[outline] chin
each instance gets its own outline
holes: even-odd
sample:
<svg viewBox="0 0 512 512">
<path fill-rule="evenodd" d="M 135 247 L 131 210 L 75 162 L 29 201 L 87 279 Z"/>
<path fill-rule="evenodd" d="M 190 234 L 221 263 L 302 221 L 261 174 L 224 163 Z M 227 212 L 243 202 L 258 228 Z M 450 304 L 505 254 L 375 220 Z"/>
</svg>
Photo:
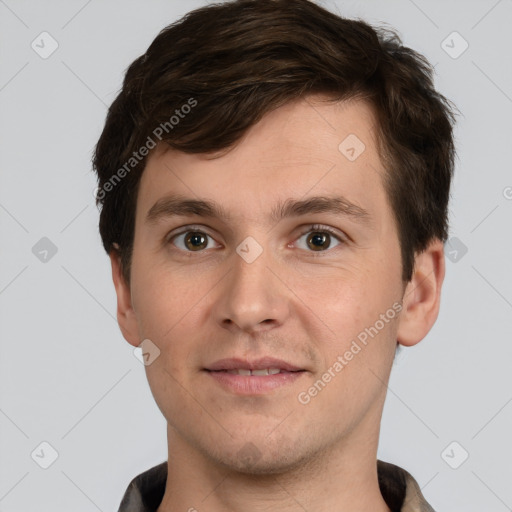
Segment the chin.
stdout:
<svg viewBox="0 0 512 512">
<path fill-rule="evenodd" d="M 248 441 L 242 444 L 236 452 L 224 453 L 217 453 L 209 455 L 214 459 L 216 463 L 228 470 L 248 475 L 274 475 L 286 473 L 297 469 L 303 466 L 307 457 L 297 449 L 292 448 L 289 444 L 281 442 L 278 446 L 271 446 L 268 440 L 254 442 Z M 304 449 L 303 444 L 300 448 Z"/>
</svg>

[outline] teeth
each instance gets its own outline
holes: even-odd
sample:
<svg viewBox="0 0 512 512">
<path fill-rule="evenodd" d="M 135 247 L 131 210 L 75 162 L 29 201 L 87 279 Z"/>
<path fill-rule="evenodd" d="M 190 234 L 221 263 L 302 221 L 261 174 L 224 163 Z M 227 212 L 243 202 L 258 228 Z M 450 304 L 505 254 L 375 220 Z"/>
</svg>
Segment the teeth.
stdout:
<svg viewBox="0 0 512 512">
<path fill-rule="evenodd" d="M 280 373 L 281 371 L 280 369 L 272 368 L 271 369 L 251 370 L 243 369 L 239 369 L 227 370 L 227 373 L 247 376 L 252 375 L 261 376 L 268 375 L 272 375 Z"/>
<path fill-rule="evenodd" d="M 249 376 L 251 375 L 251 370 L 243 369 L 235 369 L 233 370 L 228 370 L 228 373 L 236 374 L 240 375 Z"/>
<path fill-rule="evenodd" d="M 269 375 L 270 371 L 269 369 L 263 369 L 259 370 L 251 370 L 251 375 L 259 375 L 257 376 Z"/>
</svg>

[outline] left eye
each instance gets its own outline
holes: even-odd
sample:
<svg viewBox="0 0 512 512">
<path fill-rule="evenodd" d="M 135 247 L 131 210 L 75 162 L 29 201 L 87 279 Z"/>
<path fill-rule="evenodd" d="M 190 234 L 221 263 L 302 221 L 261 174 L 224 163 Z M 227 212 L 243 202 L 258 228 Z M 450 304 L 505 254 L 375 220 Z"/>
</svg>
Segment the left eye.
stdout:
<svg viewBox="0 0 512 512">
<path fill-rule="evenodd" d="M 297 239 L 297 246 L 302 249 L 310 250 L 318 252 L 319 251 L 325 251 L 340 244 L 341 240 L 334 234 L 324 229 L 315 229 L 307 232 Z"/>
</svg>

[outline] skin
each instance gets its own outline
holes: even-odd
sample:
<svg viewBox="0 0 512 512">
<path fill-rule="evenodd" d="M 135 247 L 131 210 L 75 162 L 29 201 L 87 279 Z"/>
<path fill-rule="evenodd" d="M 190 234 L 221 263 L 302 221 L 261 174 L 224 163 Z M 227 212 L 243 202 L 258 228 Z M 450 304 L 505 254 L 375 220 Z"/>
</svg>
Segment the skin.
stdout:
<svg viewBox="0 0 512 512">
<path fill-rule="evenodd" d="M 396 224 L 381 181 L 384 170 L 376 149 L 373 111 L 361 100 L 326 103 L 321 96 L 311 96 L 276 109 L 251 128 L 232 150 L 214 155 L 192 155 L 157 147 L 149 158 L 141 179 L 137 204 L 134 247 L 130 286 L 123 280 L 117 253 L 111 252 L 112 273 L 118 299 L 118 321 L 125 339 L 134 346 L 149 338 L 162 353 L 145 369 L 152 392 L 168 424 L 168 479 L 160 512 L 206 510 L 210 512 L 336 510 L 389 512 L 378 487 L 376 460 L 381 416 L 397 342 L 409 347 L 424 339 L 437 318 L 445 268 L 442 242 L 434 239 L 426 251 L 416 256 L 414 276 L 408 284 L 401 281 L 402 264 Z M 228 357 L 255 358 L 269 354 L 307 370 L 294 383 L 258 396 L 240 396 L 221 388 L 203 368 L 217 360 Z M 299 215 L 272 222 L 267 216 L 279 200 L 341 195 L 370 213 L 370 223 L 329 212 Z M 165 218 L 151 225 L 144 220 L 154 203 L 171 192 L 193 199 L 206 199 L 221 204 L 231 217 L 225 220 L 194 215 Z M 306 405 L 299 402 L 298 394 L 308 390 L 349 349 L 358 334 L 374 324 L 395 302 L 403 305 L 400 314 L 388 322 Z M 184 244 L 186 235 L 171 238 L 184 225 L 211 237 L 201 250 L 191 250 Z M 337 147 L 351 133 L 366 144 L 363 153 L 351 163 Z M 333 235 L 316 251 L 311 248 L 312 223 L 333 228 L 340 236 L 340 244 Z M 264 249 L 260 256 L 248 264 L 235 250 L 250 235 Z M 242 457 L 253 444 L 253 460 Z"/>
</svg>

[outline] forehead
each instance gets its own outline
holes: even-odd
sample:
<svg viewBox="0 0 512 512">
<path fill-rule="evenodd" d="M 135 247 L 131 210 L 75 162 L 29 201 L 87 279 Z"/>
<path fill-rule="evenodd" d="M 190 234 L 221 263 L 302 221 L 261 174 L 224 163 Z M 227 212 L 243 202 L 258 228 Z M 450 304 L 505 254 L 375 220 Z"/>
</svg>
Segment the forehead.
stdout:
<svg viewBox="0 0 512 512">
<path fill-rule="evenodd" d="M 138 201 L 138 215 L 145 216 L 157 200 L 170 193 L 175 193 L 192 198 L 209 198 L 223 205 L 227 211 L 233 210 L 238 218 L 261 218 L 262 209 L 269 210 L 272 202 L 338 193 L 355 203 L 385 207 L 382 183 L 383 168 L 377 151 L 374 127 L 375 119 L 371 106 L 360 100 L 329 102 L 322 96 L 311 96 L 287 104 L 269 113 L 247 131 L 233 148 L 213 154 L 188 154 L 160 145 L 150 155 L 141 179 Z"/>
</svg>

